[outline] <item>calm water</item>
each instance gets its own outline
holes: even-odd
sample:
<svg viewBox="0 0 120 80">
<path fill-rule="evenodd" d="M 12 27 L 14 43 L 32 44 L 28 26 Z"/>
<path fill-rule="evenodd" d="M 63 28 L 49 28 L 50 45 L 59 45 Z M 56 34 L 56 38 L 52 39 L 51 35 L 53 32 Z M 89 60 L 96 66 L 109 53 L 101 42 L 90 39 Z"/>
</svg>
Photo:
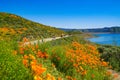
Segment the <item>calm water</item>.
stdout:
<svg viewBox="0 0 120 80">
<path fill-rule="evenodd" d="M 90 40 L 92 42 L 94 42 L 100 44 L 107 44 L 120 46 L 120 34 L 118 34 L 106 33 L 102 34 L 104 33 L 100 34 L 94 34 L 95 36 L 99 36 L 98 37 L 87 39 Z"/>
</svg>

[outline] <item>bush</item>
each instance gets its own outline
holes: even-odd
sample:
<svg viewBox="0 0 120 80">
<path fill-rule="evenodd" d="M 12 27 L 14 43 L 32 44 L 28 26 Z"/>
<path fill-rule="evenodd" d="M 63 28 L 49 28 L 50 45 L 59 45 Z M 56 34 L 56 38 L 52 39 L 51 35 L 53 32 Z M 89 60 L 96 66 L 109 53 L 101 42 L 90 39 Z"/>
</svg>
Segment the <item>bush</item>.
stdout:
<svg viewBox="0 0 120 80">
<path fill-rule="evenodd" d="M 101 45 L 101 47 L 100 45 L 98 49 L 101 54 L 101 59 L 102 57 L 105 61 L 109 62 L 109 63 L 113 68 L 114 69 L 118 71 L 120 71 L 120 47 L 113 46 L 107 45 Z"/>
</svg>

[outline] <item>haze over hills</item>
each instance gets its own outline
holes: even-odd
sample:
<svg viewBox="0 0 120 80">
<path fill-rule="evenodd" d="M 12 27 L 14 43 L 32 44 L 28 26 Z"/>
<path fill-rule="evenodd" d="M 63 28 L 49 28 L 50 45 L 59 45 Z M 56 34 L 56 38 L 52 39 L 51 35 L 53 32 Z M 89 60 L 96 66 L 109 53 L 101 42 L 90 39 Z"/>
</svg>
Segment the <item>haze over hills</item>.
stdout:
<svg viewBox="0 0 120 80">
<path fill-rule="evenodd" d="M 66 34 L 65 32 L 54 27 L 48 26 L 38 23 L 31 21 L 16 15 L 8 13 L 0 12 L 0 38 L 5 37 L 15 37 L 15 36 L 20 38 L 20 39 L 24 37 L 26 37 L 31 39 L 38 38 L 44 38 L 56 36 L 60 36 L 62 34 Z"/>
<path fill-rule="evenodd" d="M 68 31 L 76 31 L 85 32 L 89 32 L 94 33 L 95 32 L 96 33 L 103 32 L 116 33 L 120 33 L 120 26 L 114 26 L 112 27 L 107 27 L 101 28 L 97 28 L 85 29 L 68 29 L 60 28 L 61 30 Z"/>
</svg>

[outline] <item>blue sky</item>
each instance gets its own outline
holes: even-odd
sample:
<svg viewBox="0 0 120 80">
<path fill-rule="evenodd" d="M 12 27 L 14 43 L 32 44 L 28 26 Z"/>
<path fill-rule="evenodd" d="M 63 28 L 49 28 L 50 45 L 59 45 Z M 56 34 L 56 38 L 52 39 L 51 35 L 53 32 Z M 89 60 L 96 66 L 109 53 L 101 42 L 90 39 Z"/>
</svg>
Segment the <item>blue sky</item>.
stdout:
<svg viewBox="0 0 120 80">
<path fill-rule="evenodd" d="M 84 28 L 98 28 L 105 27 L 116 26 L 120 26 L 120 0 L 0 0 L 0 12 L 4 12 L 13 13 L 22 16 L 26 18 L 34 21 L 37 22 L 48 25 L 61 28 L 75 28 L 79 29 Z"/>
</svg>

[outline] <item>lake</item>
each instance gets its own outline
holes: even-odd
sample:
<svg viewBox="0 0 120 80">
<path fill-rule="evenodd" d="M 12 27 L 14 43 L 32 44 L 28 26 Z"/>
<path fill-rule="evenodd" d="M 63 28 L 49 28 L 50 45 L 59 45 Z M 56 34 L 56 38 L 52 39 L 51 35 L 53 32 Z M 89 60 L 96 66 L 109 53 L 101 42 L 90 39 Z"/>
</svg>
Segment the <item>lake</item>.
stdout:
<svg viewBox="0 0 120 80">
<path fill-rule="evenodd" d="M 98 37 L 90 38 L 88 39 L 89 41 L 94 42 L 100 44 L 106 44 L 113 45 L 120 46 L 120 33 L 101 33 L 97 34 L 92 34 Z"/>
</svg>

